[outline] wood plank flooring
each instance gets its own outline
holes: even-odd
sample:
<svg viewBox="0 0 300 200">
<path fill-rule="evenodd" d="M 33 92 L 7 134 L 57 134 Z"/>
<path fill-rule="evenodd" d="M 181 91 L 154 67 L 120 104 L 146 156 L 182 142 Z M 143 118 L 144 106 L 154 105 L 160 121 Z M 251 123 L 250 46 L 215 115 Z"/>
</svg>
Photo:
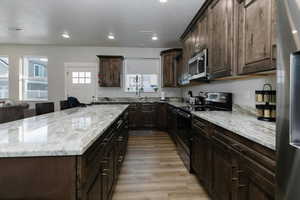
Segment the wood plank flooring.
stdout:
<svg viewBox="0 0 300 200">
<path fill-rule="evenodd" d="M 169 137 L 167 133 L 156 131 L 135 131 L 130 133 L 128 149 L 128 153 L 124 162 L 120 176 L 114 193 L 113 200 L 209 200 L 209 198 L 194 176 L 187 171 L 175 150 L 175 146 Z"/>
</svg>

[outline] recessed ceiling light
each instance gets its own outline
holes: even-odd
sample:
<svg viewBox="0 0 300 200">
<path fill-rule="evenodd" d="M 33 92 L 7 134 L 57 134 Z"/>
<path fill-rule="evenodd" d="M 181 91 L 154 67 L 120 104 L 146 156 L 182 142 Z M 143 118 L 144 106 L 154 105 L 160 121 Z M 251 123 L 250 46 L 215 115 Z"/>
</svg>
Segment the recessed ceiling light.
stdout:
<svg viewBox="0 0 300 200">
<path fill-rule="evenodd" d="M 159 39 L 158 38 L 157 36 L 153 36 L 152 39 L 153 40 L 155 41 Z"/>
<path fill-rule="evenodd" d="M 48 58 L 40 58 L 40 61 L 43 62 L 48 62 Z"/>
<path fill-rule="evenodd" d="M 20 27 L 11 27 L 7 29 L 10 31 L 24 31 L 24 28 Z"/>
<path fill-rule="evenodd" d="M 71 36 L 67 33 L 63 33 L 62 36 L 64 38 L 69 39 L 70 37 Z"/>
<path fill-rule="evenodd" d="M 167 3 L 169 1 L 167 0 L 159 0 L 161 4 L 162 3 Z"/>
<path fill-rule="evenodd" d="M 109 34 L 108 37 L 108 39 L 113 40 L 115 39 L 115 36 L 113 34 Z"/>
<path fill-rule="evenodd" d="M 292 30 L 293 35 L 294 34 L 297 34 L 299 32 L 296 30 Z"/>
</svg>

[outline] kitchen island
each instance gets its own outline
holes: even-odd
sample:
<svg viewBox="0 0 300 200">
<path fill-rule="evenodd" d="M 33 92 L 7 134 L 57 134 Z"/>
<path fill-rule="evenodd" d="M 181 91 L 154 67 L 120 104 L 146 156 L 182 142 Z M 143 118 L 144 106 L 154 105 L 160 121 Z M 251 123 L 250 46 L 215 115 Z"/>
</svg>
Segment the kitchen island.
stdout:
<svg viewBox="0 0 300 200">
<path fill-rule="evenodd" d="M 68 200 L 83 199 L 110 199 L 126 152 L 128 136 L 128 116 L 127 111 L 128 105 L 96 105 L 84 108 L 75 108 L 3 124 L 0 125 L 0 199 L 64 199 Z"/>
</svg>

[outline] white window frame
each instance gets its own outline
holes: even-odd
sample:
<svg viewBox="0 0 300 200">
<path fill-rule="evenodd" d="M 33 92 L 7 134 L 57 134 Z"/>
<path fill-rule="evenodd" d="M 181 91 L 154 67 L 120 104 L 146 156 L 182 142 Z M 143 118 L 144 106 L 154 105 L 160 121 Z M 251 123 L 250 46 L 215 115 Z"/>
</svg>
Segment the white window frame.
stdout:
<svg viewBox="0 0 300 200">
<path fill-rule="evenodd" d="M 139 92 L 143 93 L 157 93 L 161 88 L 161 80 L 160 78 L 161 74 L 161 70 L 160 65 L 161 67 L 161 62 L 160 58 L 143 58 L 129 57 L 125 57 L 125 61 L 123 79 L 124 91 L 127 93 L 135 93 L 138 91 L 128 91 L 126 85 L 127 87 L 127 82 L 126 84 L 127 79 L 126 75 L 136 75 L 141 76 L 141 80 L 143 76 L 144 75 L 156 75 L 157 77 L 157 88 L 159 88 L 155 91 L 147 91 L 149 92 L 141 91 Z M 158 62 L 158 71 L 155 73 L 147 74 L 149 73 L 143 74 L 139 73 L 128 73 L 127 70 L 127 61 L 132 59 L 135 60 L 157 60 Z M 141 85 L 142 87 L 142 82 Z"/>
<path fill-rule="evenodd" d="M 25 78 L 24 74 L 25 62 L 25 58 L 49 58 L 46 56 L 41 56 L 29 55 L 31 56 L 25 55 L 20 58 L 20 65 L 19 70 L 20 68 L 19 75 L 19 99 L 20 101 L 33 102 L 38 102 L 49 101 L 49 87 L 48 72 L 47 75 L 47 80 L 48 90 L 47 89 L 48 96 L 47 94 L 48 98 L 46 99 L 26 99 L 24 98 L 25 88 Z M 39 78 L 42 76 L 35 76 L 35 64 L 34 67 L 33 77 Z M 48 61 L 46 67 L 48 68 Z"/>
<path fill-rule="evenodd" d="M 42 64 L 41 66 L 41 64 L 36 64 L 36 63 L 32 66 L 34 66 L 34 77 L 39 78 L 43 78 L 45 75 L 45 69 L 41 69 Z M 36 70 L 35 72 L 36 68 L 37 66 L 38 68 L 38 70 L 40 75 L 37 75 L 35 74 Z"/>
<path fill-rule="evenodd" d="M 0 55 L 0 57 L 7 57 L 8 59 L 8 92 L 7 90 L 8 94 L 7 98 L 0 98 L 0 100 L 6 100 L 10 98 L 10 57 L 7 55 Z"/>
</svg>

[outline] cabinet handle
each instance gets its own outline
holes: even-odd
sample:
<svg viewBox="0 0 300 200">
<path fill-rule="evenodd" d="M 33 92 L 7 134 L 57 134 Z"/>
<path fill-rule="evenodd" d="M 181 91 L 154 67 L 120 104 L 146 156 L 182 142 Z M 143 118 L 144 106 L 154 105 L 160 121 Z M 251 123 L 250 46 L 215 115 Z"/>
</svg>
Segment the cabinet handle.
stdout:
<svg viewBox="0 0 300 200">
<path fill-rule="evenodd" d="M 276 60 L 276 55 L 277 51 L 276 53 L 277 46 L 278 45 L 274 44 L 272 46 L 272 59 L 275 60 Z"/>
<path fill-rule="evenodd" d="M 111 170 L 107 169 L 103 169 L 102 172 L 109 172 Z"/>
<path fill-rule="evenodd" d="M 117 124 L 117 129 L 119 129 L 123 122 L 123 120 L 119 120 Z"/>
<path fill-rule="evenodd" d="M 103 176 L 108 176 L 108 174 L 104 173 L 100 174 Z"/>
<path fill-rule="evenodd" d="M 233 144 L 232 146 L 238 150 L 239 152 L 243 152 L 244 151 L 242 147 L 238 144 Z"/>
</svg>

